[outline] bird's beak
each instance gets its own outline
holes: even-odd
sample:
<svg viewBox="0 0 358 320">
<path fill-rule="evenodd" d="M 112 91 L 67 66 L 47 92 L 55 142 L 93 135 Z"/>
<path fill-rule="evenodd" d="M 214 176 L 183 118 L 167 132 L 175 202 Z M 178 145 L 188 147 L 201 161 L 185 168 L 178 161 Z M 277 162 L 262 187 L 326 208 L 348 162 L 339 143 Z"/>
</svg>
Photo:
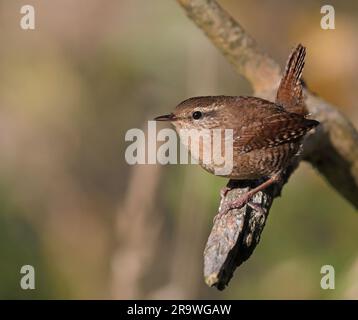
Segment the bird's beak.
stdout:
<svg viewBox="0 0 358 320">
<path fill-rule="evenodd" d="M 172 113 L 170 114 L 159 116 L 153 119 L 156 121 L 172 121 L 176 120 L 176 116 Z"/>
</svg>

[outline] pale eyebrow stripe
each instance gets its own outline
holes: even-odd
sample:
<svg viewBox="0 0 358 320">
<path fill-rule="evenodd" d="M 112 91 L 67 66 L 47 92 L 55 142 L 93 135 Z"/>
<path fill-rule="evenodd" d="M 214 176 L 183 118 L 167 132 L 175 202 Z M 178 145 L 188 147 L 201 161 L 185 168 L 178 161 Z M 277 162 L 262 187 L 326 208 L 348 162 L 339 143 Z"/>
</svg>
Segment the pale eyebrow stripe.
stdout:
<svg viewBox="0 0 358 320">
<path fill-rule="evenodd" d="M 196 111 L 198 111 L 202 112 L 204 116 L 212 116 L 216 114 L 218 112 L 215 110 L 206 111 L 198 110 L 194 110 L 187 116 L 188 120 L 190 118 L 192 118 L 192 113 Z"/>
</svg>

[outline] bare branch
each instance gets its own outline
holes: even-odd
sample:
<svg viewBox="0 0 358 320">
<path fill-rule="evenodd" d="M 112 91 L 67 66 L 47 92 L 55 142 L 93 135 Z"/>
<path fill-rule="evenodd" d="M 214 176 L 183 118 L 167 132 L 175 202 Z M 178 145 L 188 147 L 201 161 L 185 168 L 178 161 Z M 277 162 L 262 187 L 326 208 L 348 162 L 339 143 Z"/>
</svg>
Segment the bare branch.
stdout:
<svg viewBox="0 0 358 320">
<path fill-rule="evenodd" d="M 250 257 L 260 240 L 261 233 L 265 225 L 269 211 L 275 197 L 280 196 L 283 186 L 300 163 L 300 157 L 296 157 L 283 174 L 283 179 L 280 184 L 276 184 L 258 193 L 253 197 L 252 202 L 262 208 L 262 212 L 253 209 L 247 205 L 240 209 L 231 210 L 226 214 L 215 220 L 214 224 L 207 242 L 204 253 L 204 274 L 205 282 L 210 286 L 216 286 L 219 290 L 223 290 L 233 276 L 235 269 Z M 231 189 L 226 197 L 221 201 L 220 206 L 237 198 L 241 195 L 259 185 L 263 181 L 247 181 L 230 180 L 228 184 Z"/>
<path fill-rule="evenodd" d="M 354 206 L 358 209 L 358 143 L 358 133 L 350 122 L 333 106 L 306 90 L 306 105 L 313 118 L 322 122 L 315 134 L 311 134 L 304 142 L 304 151 L 302 158 L 310 162 L 327 180 L 334 188 Z M 242 75 L 250 81 L 254 89 L 256 96 L 267 98 L 272 100 L 277 89 L 281 76 L 281 72 L 277 63 L 266 54 L 259 50 L 257 44 L 235 20 L 214 0 L 176 0 L 184 9 L 189 17 L 201 28 L 213 43 L 233 65 L 238 73 Z M 283 185 L 277 185 L 256 195 L 254 201 L 267 212 L 265 216 L 247 206 L 239 210 L 231 210 L 227 215 L 216 220 L 208 240 L 204 254 L 204 272 L 205 280 L 208 285 L 223 289 L 231 278 L 235 268 L 249 257 L 259 241 L 273 199 L 280 194 Z M 236 186 L 228 194 L 224 202 L 234 198 L 256 185 L 258 181 L 242 182 L 229 180 L 229 184 Z M 294 165 L 288 169 L 285 175 L 286 181 L 297 166 L 300 159 L 296 159 Z"/>
<path fill-rule="evenodd" d="M 333 188 L 349 201 L 358 210 L 358 133 L 350 121 L 346 118 L 332 105 L 320 98 L 308 92 L 306 102 L 307 108 L 314 118 L 321 122 L 316 134 L 312 135 L 306 142 L 304 150 L 304 159 L 308 161 L 323 175 Z"/>
</svg>

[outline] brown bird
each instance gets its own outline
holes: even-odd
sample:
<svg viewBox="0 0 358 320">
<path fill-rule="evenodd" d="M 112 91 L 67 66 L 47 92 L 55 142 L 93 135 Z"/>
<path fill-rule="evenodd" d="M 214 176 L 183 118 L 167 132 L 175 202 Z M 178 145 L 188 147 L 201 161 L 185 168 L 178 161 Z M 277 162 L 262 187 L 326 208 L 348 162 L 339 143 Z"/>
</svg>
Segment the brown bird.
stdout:
<svg viewBox="0 0 358 320">
<path fill-rule="evenodd" d="M 171 121 L 181 138 L 181 129 L 196 129 L 203 132 L 207 129 L 233 129 L 233 167 L 230 173 L 222 176 L 239 180 L 267 178 L 265 182 L 233 201 L 218 214 L 222 214 L 233 208 L 239 208 L 248 203 L 254 194 L 281 180 L 283 172 L 300 150 L 302 138 L 311 129 L 317 126 L 320 122 L 306 118 L 306 111 L 302 89 L 301 77 L 306 53 L 305 48 L 300 44 L 291 54 L 287 63 L 285 72 L 277 92 L 276 101 L 272 102 L 257 97 L 233 96 L 211 96 L 190 98 L 180 103 L 175 109 L 173 113 L 154 118 L 159 121 Z M 200 164 L 206 170 L 214 174 L 218 168 L 214 162 L 204 163 L 203 158 L 205 151 L 201 140 L 199 151 L 196 155 Z M 191 151 L 190 142 L 182 140 Z M 222 193 L 224 197 L 228 190 L 226 187 Z M 206 130 L 210 132 L 211 139 L 213 130 Z M 222 154 L 224 150 L 215 150 Z"/>
</svg>

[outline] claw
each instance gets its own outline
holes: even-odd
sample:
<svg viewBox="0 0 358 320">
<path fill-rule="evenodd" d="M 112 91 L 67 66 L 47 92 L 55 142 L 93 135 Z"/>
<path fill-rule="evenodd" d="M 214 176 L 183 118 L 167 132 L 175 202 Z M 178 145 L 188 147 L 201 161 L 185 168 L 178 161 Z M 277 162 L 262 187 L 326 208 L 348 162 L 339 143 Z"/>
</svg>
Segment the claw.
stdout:
<svg viewBox="0 0 358 320">
<path fill-rule="evenodd" d="M 258 212 L 262 215 L 266 215 L 266 210 L 257 204 L 250 201 L 250 202 L 247 203 L 247 205 L 251 207 L 254 210 Z"/>
<path fill-rule="evenodd" d="M 243 207 L 243 206 L 247 204 L 251 197 L 252 196 L 248 193 L 247 193 L 243 195 L 236 200 L 230 202 L 221 208 L 220 209 L 217 215 L 215 215 L 213 219 L 213 224 L 219 218 L 228 213 L 229 210 L 234 209 L 239 209 Z"/>
<path fill-rule="evenodd" d="M 226 197 L 227 193 L 232 189 L 226 186 L 222 188 L 221 187 L 220 194 L 221 200 L 222 200 Z"/>
</svg>

